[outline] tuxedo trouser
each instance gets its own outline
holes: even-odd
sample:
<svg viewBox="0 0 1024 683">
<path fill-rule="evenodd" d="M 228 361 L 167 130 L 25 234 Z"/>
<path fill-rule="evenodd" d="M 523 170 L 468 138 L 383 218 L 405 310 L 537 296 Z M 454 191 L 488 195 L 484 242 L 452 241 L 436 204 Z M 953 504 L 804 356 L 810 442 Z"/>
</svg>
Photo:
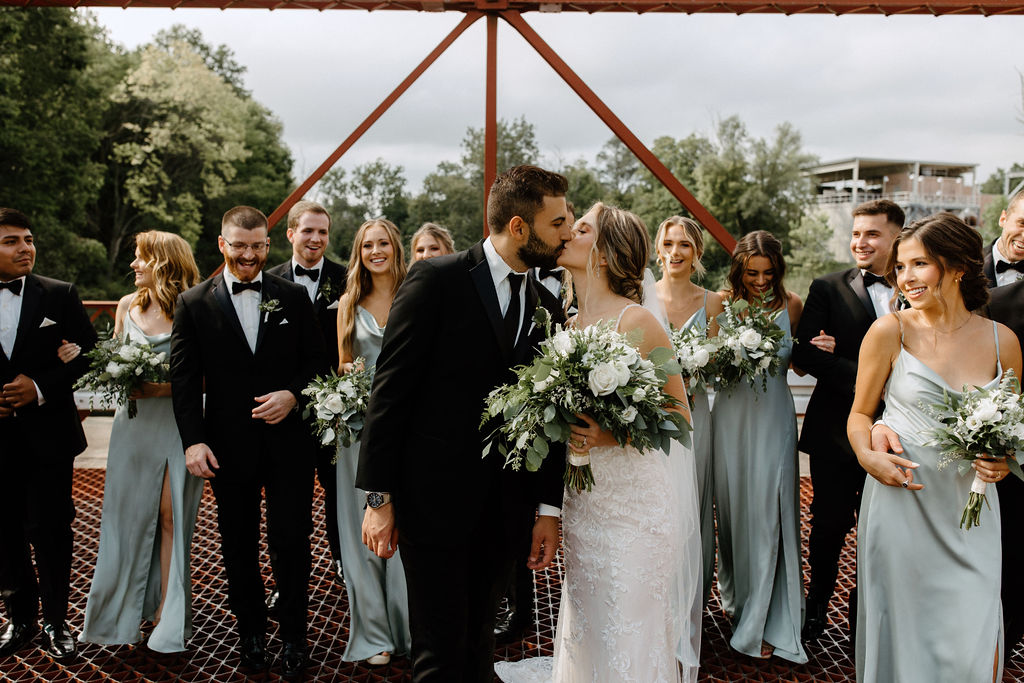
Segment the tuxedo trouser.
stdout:
<svg viewBox="0 0 1024 683">
<path fill-rule="evenodd" d="M 1016 646 L 1024 635 L 1024 582 L 1020 581 L 1019 575 L 1024 561 L 1024 546 L 1020 539 L 1021 526 L 1024 522 L 1024 483 L 1015 476 L 1009 476 L 997 484 L 1001 517 L 1002 559 L 1002 576 L 1001 595 L 1003 607 L 1004 631 L 1004 661 L 1008 660 Z"/>
<path fill-rule="evenodd" d="M 4 599 L 9 619 L 16 623 L 35 624 L 41 603 L 44 622 L 59 624 L 66 620 L 73 549 L 72 523 L 75 515 L 72 493 L 73 457 L 40 461 L 28 449 L 18 448 L 16 444 L 4 444 L 3 449 L 7 453 L 0 465 L 0 592 Z M 33 549 L 35 554 L 35 570 L 32 561 Z"/>
<path fill-rule="evenodd" d="M 276 588 L 280 593 L 277 606 L 281 638 L 286 642 L 305 645 L 309 578 L 311 567 L 310 535 L 312 530 L 313 459 L 295 451 L 282 450 L 271 457 L 265 451 L 255 455 L 221 461 L 221 468 L 211 481 L 217 504 L 222 553 L 227 580 L 229 605 L 237 620 L 241 637 L 266 634 L 265 587 L 260 566 L 260 549 L 261 491 L 265 491 L 267 540 Z"/>
<path fill-rule="evenodd" d="M 810 455 L 810 471 L 813 490 L 813 499 L 810 506 L 811 520 L 808 555 L 810 574 L 807 602 L 809 610 L 815 607 L 826 610 L 834 592 L 838 574 L 838 563 L 848 533 L 855 526 L 866 474 L 857 461 L 834 453 L 819 453 Z M 851 627 L 855 618 L 855 586 L 851 592 L 849 616 Z"/>
<path fill-rule="evenodd" d="M 505 543 L 499 532 L 489 536 L 485 533 L 471 534 L 465 539 L 473 542 L 473 546 L 445 546 L 413 542 L 402 536 L 400 531 L 399 545 L 407 580 L 414 683 L 491 683 L 494 679 L 494 627 L 497 608 L 511 575 L 513 561 L 518 555 L 515 544 Z"/>
<path fill-rule="evenodd" d="M 338 523 L 336 465 L 332 463 L 337 455 L 337 448 L 332 445 L 329 449 L 317 447 L 316 464 L 316 476 L 324 493 L 323 505 L 326 533 L 332 559 L 339 562 L 341 558 Z"/>
<path fill-rule="evenodd" d="M 522 537 L 516 540 L 520 545 L 519 552 L 514 561 L 512 573 L 506 593 L 509 610 L 515 613 L 517 619 L 532 619 L 534 612 L 534 573 L 527 565 L 527 560 L 529 556 L 532 544 L 532 534 L 533 524 L 531 520 L 523 520 L 530 523 L 524 525 Z"/>
</svg>

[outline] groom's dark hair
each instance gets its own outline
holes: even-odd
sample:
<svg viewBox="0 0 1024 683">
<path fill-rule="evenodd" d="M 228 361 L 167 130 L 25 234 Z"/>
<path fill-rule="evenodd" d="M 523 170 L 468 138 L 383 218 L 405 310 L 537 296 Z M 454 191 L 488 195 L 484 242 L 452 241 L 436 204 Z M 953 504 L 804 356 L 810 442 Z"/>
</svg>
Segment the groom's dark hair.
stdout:
<svg viewBox="0 0 1024 683">
<path fill-rule="evenodd" d="M 545 197 L 560 197 L 566 194 L 568 184 L 565 176 L 531 165 L 521 165 L 509 169 L 497 177 L 490 190 L 487 205 L 488 226 L 492 234 L 502 233 L 513 217 L 518 216 L 531 225 L 537 212 L 542 208 Z"/>
</svg>

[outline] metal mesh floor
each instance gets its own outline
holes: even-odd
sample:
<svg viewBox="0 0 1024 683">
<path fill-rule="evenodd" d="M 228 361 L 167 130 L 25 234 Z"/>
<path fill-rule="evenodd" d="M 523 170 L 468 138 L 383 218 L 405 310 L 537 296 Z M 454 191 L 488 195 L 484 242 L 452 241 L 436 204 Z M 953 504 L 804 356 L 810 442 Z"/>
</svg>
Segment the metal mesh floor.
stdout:
<svg viewBox="0 0 1024 683">
<path fill-rule="evenodd" d="M 225 588 L 221 570 L 215 504 L 208 486 L 202 500 L 193 547 L 194 633 L 187 652 L 177 655 L 157 655 L 144 647 L 126 646 L 116 647 L 82 646 L 77 662 L 61 667 L 37 649 L 29 649 L 0 662 L 0 681 L 90 682 L 97 681 L 277 681 L 274 671 L 256 677 L 238 671 L 232 617 L 227 609 Z M 714 593 L 705 613 L 700 681 L 853 681 L 852 647 L 839 606 L 846 601 L 854 564 L 852 544 L 848 542 L 841 559 L 839 589 L 830 609 L 830 625 L 821 640 L 808 646 L 809 663 L 797 667 L 776 658 L 763 662 L 740 655 L 728 647 L 729 628 Z M 409 681 L 407 658 L 395 658 L 389 666 L 376 668 L 340 661 L 347 635 L 347 600 L 344 589 L 333 581 L 318 500 L 316 525 L 319 530 L 314 540 L 314 569 L 310 584 L 310 664 L 307 680 L 354 682 Z M 76 634 L 80 628 L 98 545 L 104 473 L 100 468 L 75 470 L 75 496 L 78 515 L 75 524 L 76 555 L 73 570 L 69 621 Z M 498 649 L 495 659 L 513 659 L 551 653 L 560 588 L 561 569 L 560 558 L 555 567 L 537 574 L 538 625 L 520 645 Z M 1024 681 L 1024 649 L 1018 647 L 1004 674 L 1004 681 Z M 809 479 L 801 479 L 803 545 L 806 550 L 807 508 L 811 495 Z M 275 653 L 280 644 L 271 630 L 269 648 Z"/>
</svg>

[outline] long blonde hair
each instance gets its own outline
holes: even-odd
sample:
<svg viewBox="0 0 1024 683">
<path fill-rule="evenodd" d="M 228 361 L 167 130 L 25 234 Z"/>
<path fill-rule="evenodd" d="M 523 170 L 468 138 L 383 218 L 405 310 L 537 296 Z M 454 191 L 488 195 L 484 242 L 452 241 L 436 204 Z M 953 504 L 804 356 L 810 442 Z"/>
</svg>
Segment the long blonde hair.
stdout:
<svg viewBox="0 0 1024 683">
<path fill-rule="evenodd" d="M 151 264 L 153 283 L 152 287 L 139 287 L 133 304 L 144 311 L 153 303 L 157 304 L 167 319 L 173 319 L 175 303 L 179 294 L 200 282 L 200 274 L 191 249 L 187 242 L 179 235 L 162 231 L 148 231 L 137 234 L 135 239 L 140 258 Z"/>
<path fill-rule="evenodd" d="M 676 215 L 668 218 L 659 225 L 654 242 L 657 263 L 664 269 L 660 251 L 660 246 L 669 228 L 673 226 L 679 226 L 693 243 L 694 251 L 694 258 L 692 264 L 692 271 L 699 279 L 704 277 L 706 270 L 701 261 L 704 252 L 703 229 L 699 223 L 692 219 Z"/>
<path fill-rule="evenodd" d="M 342 357 L 351 356 L 355 334 L 356 307 L 361 300 L 372 292 L 373 286 L 372 275 L 363 265 L 361 255 L 361 246 L 367 231 L 373 227 L 382 227 L 387 233 L 394 252 L 390 271 L 393 278 L 393 287 L 392 294 L 396 292 L 406 276 L 408 268 L 405 259 L 400 232 L 395 224 L 384 218 L 376 218 L 363 223 L 355 233 L 348 269 L 346 289 L 340 300 L 339 307 L 339 337 Z"/>
</svg>

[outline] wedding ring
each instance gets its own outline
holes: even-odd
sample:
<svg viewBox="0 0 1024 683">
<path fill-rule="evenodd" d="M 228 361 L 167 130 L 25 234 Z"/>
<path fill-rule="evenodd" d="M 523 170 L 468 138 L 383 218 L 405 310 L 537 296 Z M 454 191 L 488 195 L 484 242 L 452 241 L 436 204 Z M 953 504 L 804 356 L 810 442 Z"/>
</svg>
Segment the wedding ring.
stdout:
<svg viewBox="0 0 1024 683">
<path fill-rule="evenodd" d="M 908 488 L 908 481 L 905 481 L 901 482 L 901 487 L 904 488 Z"/>
</svg>

